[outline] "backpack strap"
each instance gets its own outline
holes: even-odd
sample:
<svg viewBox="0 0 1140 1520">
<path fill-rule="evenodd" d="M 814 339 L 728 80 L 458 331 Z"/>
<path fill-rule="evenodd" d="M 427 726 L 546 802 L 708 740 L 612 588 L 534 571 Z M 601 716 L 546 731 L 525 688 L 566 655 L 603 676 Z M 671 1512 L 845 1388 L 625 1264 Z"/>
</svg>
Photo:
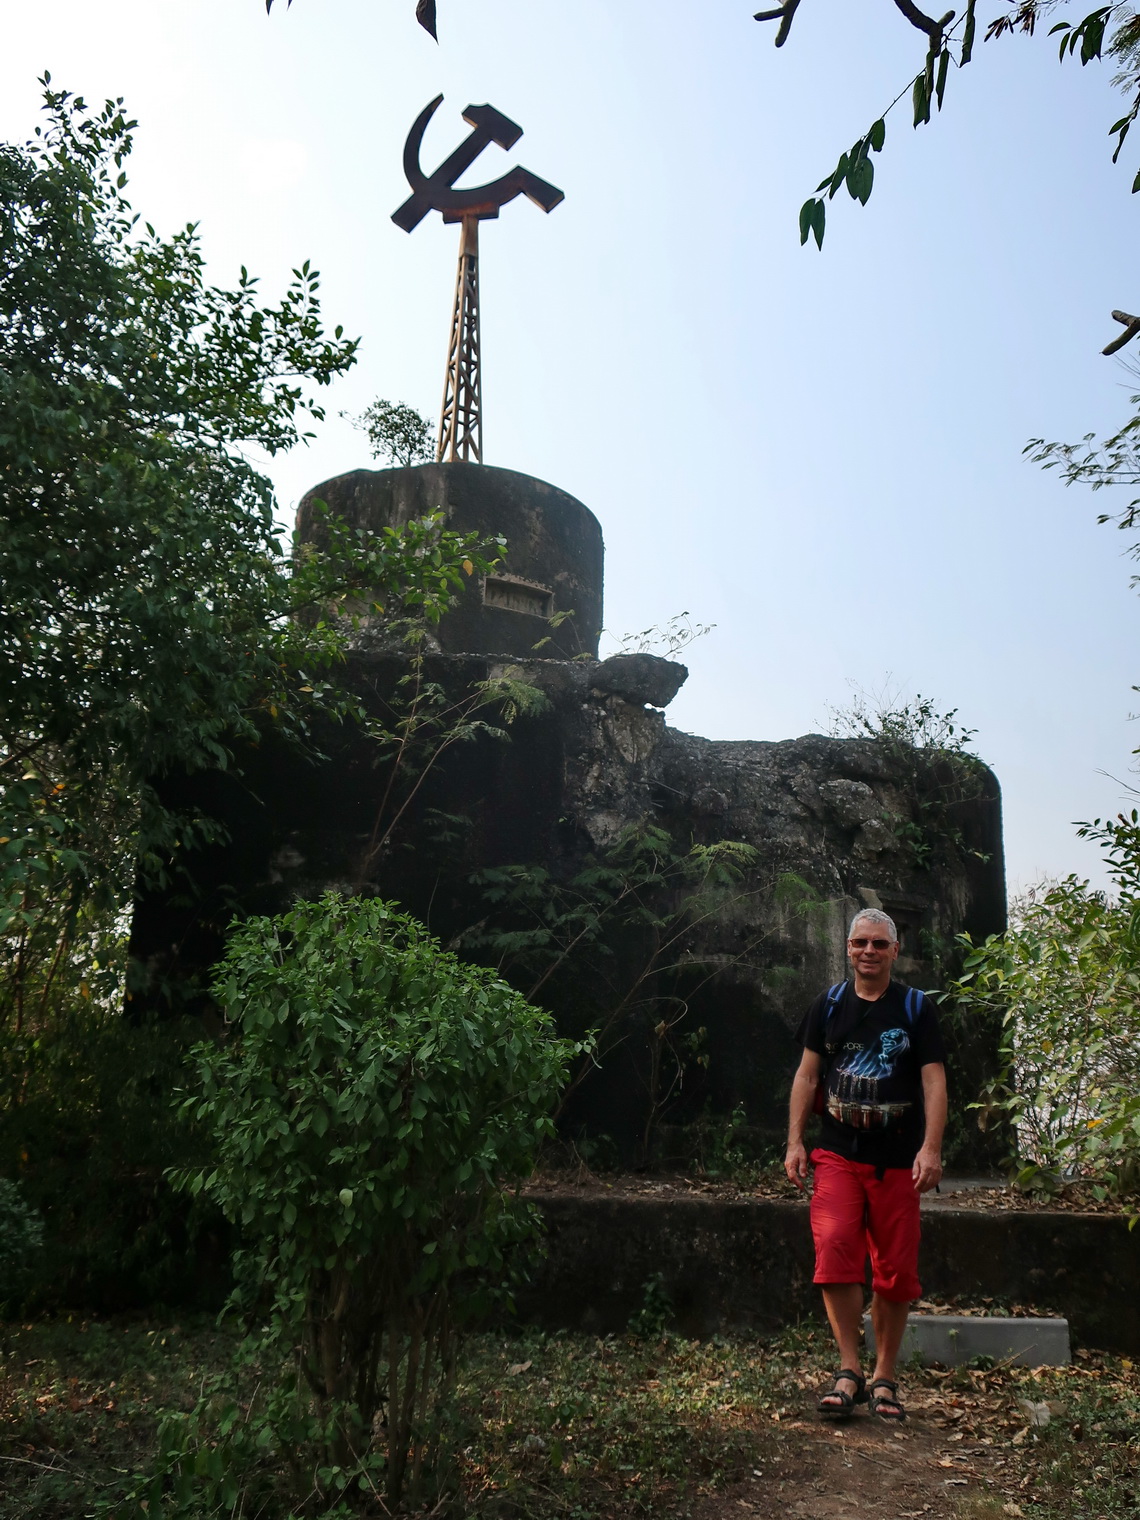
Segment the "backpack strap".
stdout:
<svg viewBox="0 0 1140 1520">
<path fill-rule="evenodd" d="M 823 1026 L 825 1030 L 847 990 L 848 983 L 846 980 L 834 985 L 829 989 L 825 1006 L 823 1020 Z"/>
<path fill-rule="evenodd" d="M 828 1028 L 847 991 L 848 983 L 846 980 L 829 988 L 823 1013 L 821 1031 L 826 1045 L 827 1034 Z"/>
<path fill-rule="evenodd" d="M 908 987 L 905 994 L 904 1007 L 908 1025 L 913 1026 L 922 1011 L 926 1001 L 926 994 L 920 989 Z"/>
</svg>

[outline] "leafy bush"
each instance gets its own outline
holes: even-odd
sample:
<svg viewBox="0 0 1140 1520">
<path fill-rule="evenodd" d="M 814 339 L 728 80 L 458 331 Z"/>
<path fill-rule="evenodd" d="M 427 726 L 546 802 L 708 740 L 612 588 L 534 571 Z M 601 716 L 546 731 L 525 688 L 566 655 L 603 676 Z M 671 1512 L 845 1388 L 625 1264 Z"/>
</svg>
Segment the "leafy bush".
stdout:
<svg viewBox="0 0 1140 1520">
<path fill-rule="evenodd" d="M 117 100 L 96 111 L 44 79 L 47 122 L 25 145 L 0 144 L 0 766 L 0 952 L 5 960 L 0 1015 L 20 1023 L 67 952 L 73 920 L 86 907 L 109 914 L 125 909 L 138 880 L 157 881 L 216 827 L 166 806 L 163 778 L 235 768 L 268 727 L 302 745 L 323 715 L 359 714 L 359 703 L 335 677 L 351 641 L 354 606 L 384 607 L 388 616 L 438 621 L 467 576 L 490 567 L 476 535 L 450 533 L 439 514 L 375 532 L 318 514 L 322 539 L 289 552 L 276 525 L 272 483 L 253 461 L 254 451 L 274 456 L 309 437 L 305 424 L 325 417 L 316 393 L 355 363 L 357 341 L 323 329 L 317 272 L 304 262 L 277 304 L 262 304 L 257 279 L 244 271 L 233 290 L 209 285 L 195 223 L 165 239 L 137 214 L 125 195 L 134 124 Z"/>
<path fill-rule="evenodd" d="M 46 1247 L 35 1275 L 20 1284 L 16 1303 L 31 1308 L 128 1309 L 156 1303 L 209 1304 L 216 1308 L 228 1291 L 228 1231 L 215 1210 L 175 1194 L 164 1173 L 172 1166 L 191 1164 L 204 1154 L 202 1136 L 173 1107 L 171 1093 L 183 1077 L 182 1055 L 201 1027 L 189 1021 L 136 1025 L 95 1003 L 55 1009 L 51 1024 L 32 1031 L 0 1033 L 0 1173 L 17 1179 L 27 1203 L 43 1216 Z"/>
<path fill-rule="evenodd" d="M 409 466 L 430 461 L 435 455 L 432 424 L 408 405 L 377 398 L 353 424 L 366 433 L 373 457 L 385 459 L 392 466 Z"/>
<path fill-rule="evenodd" d="M 969 854 L 962 830 L 962 809 L 984 793 L 986 768 L 972 748 L 975 732 L 959 723 L 957 708 L 940 714 L 933 700 L 920 694 L 909 700 L 886 689 L 874 695 L 859 691 L 846 709 L 832 709 L 829 732 L 837 737 L 871 740 L 880 746 L 913 810 L 909 815 L 897 814 L 884 819 L 908 850 L 915 865 L 927 869 L 946 851 Z"/>
<path fill-rule="evenodd" d="M 258 1436 L 284 1454 L 296 1478 L 326 1500 L 381 1483 L 391 1505 L 408 1484 L 419 1493 L 437 1461 L 455 1369 L 457 1332 L 505 1282 L 511 1250 L 535 1229 L 531 1208 L 503 1187 L 529 1173 L 537 1145 L 552 1132 L 550 1112 L 576 1047 L 553 1036 L 551 1020 L 492 974 L 446 955 L 418 924 L 386 903 L 328 896 L 275 919 L 253 919 L 235 928 L 213 989 L 231 1027 L 231 1038 L 194 1049 L 200 1093 L 185 1104 L 215 1139 L 215 1165 L 181 1174 L 180 1185 L 213 1199 L 242 1232 L 235 1303 L 264 1324 L 246 1348 L 266 1366 L 287 1368 L 263 1408 Z M 184 1420 L 179 1470 L 227 1483 L 225 1462 Z M 247 1421 L 235 1436 L 253 1440 Z"/>
<path fill-rule="evenodd" d="M 220 1216 L 175 1194 L 164 1174 L 172 1165 L 190 1165 L 202 1155 L 200 1140 L 173 1107 L 171 1093 L 183 1077 L 183 1053 L 202 1033 L 200 1024 L 184 1018 L 158 1023 L 123 1015 L 127 944 L 126 915 L 72 895 L 44 893 L 42 885 L 0 937 L 0 1175 L 17 1179 L 25 1198 L 44 1220 L 45 1248 L 35 1273 L 3 1291 L 12 1311 L 52 1309 L 119 1310 L 157 1303 L 219 1305 L 228 1290 L 228 1241 Z"/>
<path fill-rule="evenodd" d="M 628 1331 L 631 1336 L 648 1340 L 660 1340 L 663 1336 L 673 1312 L 672 1302 L 664 1285 L 664 1273 L 658 1272 L 650 1275 L 644 1284 L 641 1307 L 629 1318 Z"/>
<path fill-rule="evenodd" d="M 982 1105 L 983 1120 L 994 1111 L 1008 1115 L 1017 1141 L 1017 1179 L 1020 1184 L 1051 1190 L 1072 1177 L 1088 1181 L 1096 1194 L 1134 1198 L 1140 1190 L 1140 818 L 1134 810 L 1130 817 L 1082 826 L 1080 834 L 1098 840 L 1106 852 L 1117 892 L 1109 896 L 1074 876 L 1029 894 L 1018 907 L 1011 930 L 976 947 L 963 937 L 967 952 L 962 975 L 948 990 L 962 1009 L 1003 1018 L 1002 1070 Z"/>
<path fill-rule="evenodd" d="M 0 1312 L 7 1308 L 12 1295 L 18 1291 L 30 1272 L 43 1243 L 43 1225 L 40 1216 L 25 1203 L 16 1184 L 0 1176 L 0 1294 Z"/>
</svg>

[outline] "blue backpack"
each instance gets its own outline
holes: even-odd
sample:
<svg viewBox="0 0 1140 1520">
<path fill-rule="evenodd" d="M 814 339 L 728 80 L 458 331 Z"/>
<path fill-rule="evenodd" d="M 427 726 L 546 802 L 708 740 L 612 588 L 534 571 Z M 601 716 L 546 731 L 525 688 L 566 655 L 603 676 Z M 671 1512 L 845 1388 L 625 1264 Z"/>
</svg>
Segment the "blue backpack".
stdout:
<svg viewBox="0 0 1140 1520">
<path fill-rule="evenodd" d="M 908 987 L 905 992 L 904 1007 L 908 1026 L 913 1027 L 924 1005 L 926 996 L 920 989 Z M 823 1020 L 823 1031 L 825 1035 L 829 1024 L 844 996 L 849 984 L 846 980 L 832 986 L 828 991 Z"/>
<path fill-rule="evenodd" d="M 823 1030 L 826 1045 L 826 1033 L 829 1025 L 843 999 L 849 985 L 848 980 L 829 987 L 823 1018 Z M 913 1027 L 926 1002 L 926 994 L 919 989 L 907 987 L 903 1004 L 908 1027 Z M 832 1058 L 830 1056 L 821 1072 L 813 1109 L 818 1114 L 824 1111 L 827 1078 Z"/>
</svg>

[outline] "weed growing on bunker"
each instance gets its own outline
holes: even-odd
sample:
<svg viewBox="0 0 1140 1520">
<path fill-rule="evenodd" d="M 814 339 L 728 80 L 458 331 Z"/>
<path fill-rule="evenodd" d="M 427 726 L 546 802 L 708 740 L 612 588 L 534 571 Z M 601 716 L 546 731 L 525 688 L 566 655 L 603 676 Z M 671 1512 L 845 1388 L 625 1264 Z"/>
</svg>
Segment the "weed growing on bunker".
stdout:
<svg viewBox="0 0 1140 1520">
<path fill-rule="evenodd" d="M 886 816 L 884 821 L 910 855 L 915 866 L 926 870 L 944 855 L 978 855 L 968 845 L 962 831 L 963 809 L 985 792 L 986 767 L 973 750 L 975 732 L 958 722 L 958 709 L 940 714 L 933 700 L 920 694 L 909 700 L 886 688 L 876 694 L 857 690 L 849 706 L 830 710 L 828 732 L 836 737 L 867 740 L 877 744 L 914 811 Z"/>
</svg>

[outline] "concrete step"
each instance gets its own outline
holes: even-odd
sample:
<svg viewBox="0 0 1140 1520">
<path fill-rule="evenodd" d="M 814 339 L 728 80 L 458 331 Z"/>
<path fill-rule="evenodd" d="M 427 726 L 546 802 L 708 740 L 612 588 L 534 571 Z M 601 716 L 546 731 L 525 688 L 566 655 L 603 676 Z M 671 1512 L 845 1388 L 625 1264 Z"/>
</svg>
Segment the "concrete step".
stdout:
<svg viewBox="0 0 1140 1520">
<path fill-rule="evenodd" d="M 957 1365 L 982 1357 L 1016 1366 L 1059 1366 L 1071 1363 L 1069 1321 L 1059 1318 L 1013 1317 L 911 1313 L 899 1355 L 900 1366 L 917 1355 L 923 1364 Z M 869 1351 L 874 1354 L 874 1331 L 869 1314 L 864 1316 L 864 1330 Z"/>
</svg>

